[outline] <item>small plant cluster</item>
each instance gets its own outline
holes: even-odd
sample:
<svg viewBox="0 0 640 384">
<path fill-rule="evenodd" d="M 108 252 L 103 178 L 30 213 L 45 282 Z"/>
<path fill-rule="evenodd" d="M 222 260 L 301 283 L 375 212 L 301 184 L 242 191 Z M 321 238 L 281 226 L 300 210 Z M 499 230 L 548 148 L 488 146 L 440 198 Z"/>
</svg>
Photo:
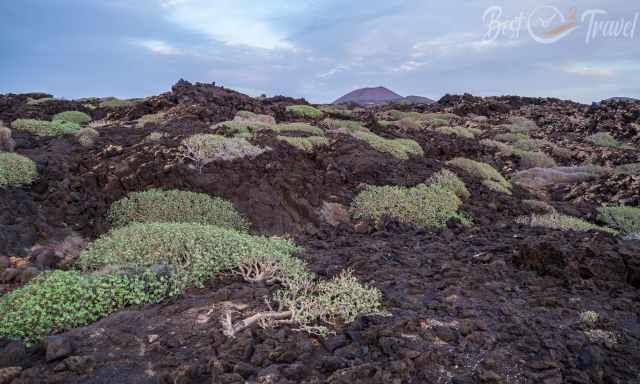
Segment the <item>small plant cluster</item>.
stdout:
<svg viewBox="0 0 640 384">
<path fill-rule="evenodd" d="M 620 142 L 608 132 L 599 132 L 587 137 L 586 140 L 597 146 L 608 147 L 613 148 L 617 148 L 621 146 Z"/>
<path fill-rule="evenodd" d="M 0 298 L 0 338 L 15 340 L 22 340 L 31 345 L 51 333 L 86 325 L 126 306 L 157 302 L 165 296 L 167 291 L 166 281 L 149 272 L 138 276 L 130 276 L 110 274 L 102 276 L 85 276 L 75 271 L 52 271 L 41 275 L 23 287 L 16 289 Z"/>
<path fill-rule="evenodd" d="M 448 113 L 430 113 L 406 112 L 395 110 L 391 110 L 383 113 L 378 116 L 382 125 L 394 125 L 400 128 L 408 130 L 416 130 L 428 127 L 432 128 L 436 128 L 444 126 L 450 126 L 453 121 L 459 117 L 457 115 Z"/>
<path fill-rule="evenodd" d="M 52 97 L 45 97 L 36 99 L 34 98 L 29 97 L 27 100 L 27 105 L 38 105 L 47 103 L 53 101 L 57 100 L 56 99 Z"/>
<path fill-rule="evenodd" d="M 246 111 L 239 111 L 236 115 L 233 120 L 218 123 L 213 125 L 212 129 L 224 128 L 231 134 L 237 137 L 249 138 L 261 131 L 273 131 L 279 133 L 291 133 L 293 132 L 310 134 L 316 136 L 324 136 L 324 132 L 321 128 L 305 123 L 293 123 L 277 124 L 272 116 L 268 115 L 261 115 Z"/>
<path fill-rule="evenodd" d="M 277 136 L 277 140 L 283 141 L 297 148 L 302 151 L 307 152 L 313 152 L 317 146 L 329 145 L 329 140 L 325 137 L 316 136 L 304 137 L 298 137 L 282 136 L 281 135 Z"/>
<path fill-rule="evenodd" d="M 99 133 L 94 129 L 89 127 L 85 127 L 80 129 L 74 133 L 79 142 L 82 146 L 87 147 L 93 146 L 96 140 L 99 136 Z"/>
<path fill-rule="evenodd" d="M 308 105 L 291 105 L 286 107 L 286 111 L 289 112 L 298 118 L 307 118 L 316 120 L 320 119 L 325 115 L 322 111 L 312 106 Z"/>
<path fill-rule="evenodd" d="M 93 119 L 89 115 L 83 112 L 77 111 L 66 111 L 57 114 L 53 116 L 52 121 L 64 121 L 77 124 L 84 124 L 89 122 Z"/>
<path fill-rule="evenodd" d="M 230 202 L 216 197 L 211 197 L 206 194 L 187 191 L 150 189 L 142 192 L 134 192 L 112 204 L 108 213 L 109 220 L 114 227 L 122 227 L 132 223 L 171 222 L 208 224 L 245 232 L 249 226 L 247 219 L 240 214 Z"/>
<path fill-rule="evenodd" d="M 409 139 L 386 139 L 368 130 L 363 129 L 353 133 L 352 136 L 358 139 L 366 142 L 372 147 L 380 152 L 387 153 L 401 160 L 408 160 L 410 156 L 423 156 L 424 153 L 421 147 L 416 141 Z"/>
<path fill-rule="evenodd" d="M 626 164 L 620 165 L 616 167 L 615 168 L 613 172 L 617 175 L 630 176 L 636 176 L 640 175 L 640 163 L 629 163 L 631 164 Z"/>
<path fill-rule="evenodd" d="M 15 142 L 12 137 L 12 133 L 10 129 L 4 126 L 0 120 L 0 151 L 11 152 L 15 149 Z"/>
<path fill-rule="evenodd" d="M 99 106 L 101 108 L 120 108 L 129 107 L 133 106 L 141 100 L 139 99 L 134 99 L 124 100 L 113 97 L 108 97 L 100 99 Z"/>
<path fill-rule="evenodd" d="M 193 161 L 197 170 L 201 172 L 205 165 L 216 160 L 223 160 L 225 161 L 238 159 L 246 157 L 252 158 L 264 153 L 267 149 L 253 145 L 244 138 L 236 137 L 229 138 L 220 135 L 206 134 L 197 134 L 187 138 L 182 141 L 182 153 L 185 158 Z"/>
<path fill-rule="evenodd" d="M 18 119 L 11 123 L 13 129 L 29 132 L 38 136 L 56 136 L 70 134 L 80 129 L 80 125 L 77 123 L 64 121 L 64 120 L 47 121 L 31 119 Z"/>
<path fill-rule="evenodd" d="M 537 130 L 538 128 L 537 124 L 533 121 L 524 117 L 518 116 L 513 116 L 508 119 L 508 124 L 503 124 L 497 127 L 502 128 L 512 133 L 528 133 L 531 131 Z"/>
<path fill-rule="evenodd" d="M 458 212 L 460 206 L 462 202 L 459 196 L 468 196 L 469 192 L 459 178 L 449 171 L 444 171 L 432 177 L 429 184 L 420 184 L 415 187 L 410 188 L 398 186 L 369 186 L 363 191 L 358 194 L 351 204 L 350 213 L 357 220 L 364 220 L 379 223 L 385 216 L 403 223 L 426 229 L 440 228 L 445 227 L 448 220 L 455 218 L 466 224 L 470 224 L 470 220 Z"/>
<path fill-rule="evenodd" d="M 157 112 L 159 113 L 148 114 L 141 117 L 137 120 L 136 124 L 136 128 L 143 128 L 148 124 L 159 124 L 164 121 L 166 113 L 162 112 Z"/>
<path fill-rule="evenodd" d="M 362 123 L 358 121 L 351 120 L 333 119 L 327 119 L 323 120 L 321 124 L 328 130 L 341 132 L 347 134 L 352 133 L 358 131 L 362 129 Z"/>
<path fill-rule="evenodd" d="M 485 139 L 480 142 L 481 144 L 492 148 L 496 148 L 500 153 L 506 156 L 516 155 L 520 160 L 521 168 L 526 169 L 540 167 L 545 168 L 554 167 L 557 165 L 553 158 L 541 151 L 543 147 L 548 146 L 554 149 L 558 147 L 553 144 L 545 140 L 531 139 L 527 133 L 530 128 L 525 130 L 503 133 L 496 135 L 494 140 Z M 527 127 L 528 123 L 523 123 L 515 126 L 523 126 Z M 505 126 L 509 130 L 514 130 L 513 126 Z"/>
<path fill-rule="evenodd" d="M 616 229 L 625 235 L 629 235 L 640 234 L 640 208 L 621 205 L 622 206 L 606 206 L 598 209 L 599 215 L 598 219 L 611 227 Z"/>
<path fill-rule="evenodd" d="M 618 232 L 610 228 L 602 227 L 588 222 L 579 218 L 555 213 L 549 213 L 551 214 L 525 216 L 516 219 L 516 222 L 520 224 L 529 226 L 563 230 L 571 230 L 580 232 L 584 232 L 594 230 L 603 232 L 615 235 Z"/>
<path fill-rule="evenodd" d="M 5 152 L 0 152 L 0 188 L 18 187 L 31 184 L 38 178 L 38 174 L 36 164 L 30 159 L 24 156 L 15 153 Z"/>
<path fill-rule="evenodd" d="M 459 126 L 452 127 L 448 126 L 441 126 L 434 129 L 440 133 L 452 136 L 460 137 L 461 138 L 474 139 L 476 134 L 483 132 L 476 129 Z"/>
<path fill-rule="evenodd" d="M 587 327 L 592 328 L 596 325 L 599 319 L 599 314 L 594 311 L 588 310 L 580 313 L 580 318 L 581 322 L 585 324 Z"/>
<path fill-rule="evenodd" d="M 512 184 L 506 179 L 494 168 L 491 165 L 465 158 L 456 158 L 447 162 L 448 165 L 462 170 L 473 176 L 482 180 L 482 184 L 489 189 L 498 192 L 509 194 L 511 194 Z"/>
</svg>

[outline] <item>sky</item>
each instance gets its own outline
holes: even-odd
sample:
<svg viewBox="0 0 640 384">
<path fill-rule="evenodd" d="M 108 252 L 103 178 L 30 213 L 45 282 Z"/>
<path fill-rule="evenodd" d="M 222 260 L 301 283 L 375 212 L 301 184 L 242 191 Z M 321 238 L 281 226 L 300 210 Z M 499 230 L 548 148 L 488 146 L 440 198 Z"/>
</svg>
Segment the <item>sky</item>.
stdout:
<svg viewBox="0 0 640 384">
<path fill-rule="evenodd" d="M 331 102 L 349 91 L 366 86 L 385 86 L 402 95 L 419 95 L 437 99 L 447 93 L 469 93 L 480 96 L 505 95 L 556 97 L 588 103 L 615 96 L 640 97 L 640 3 L 619 0 L 543 1 L 448 0 L 444 1 L 420 0 L 129 0 L 0 0 L 0 93 L 47 92 L 67 99 L 92 96 L 141 97 L 164 93 L 180 78 L 194 82 L 212 82 L 254 96 L 262 94 L 301 97 L 316 103 Z"/>
</svg>

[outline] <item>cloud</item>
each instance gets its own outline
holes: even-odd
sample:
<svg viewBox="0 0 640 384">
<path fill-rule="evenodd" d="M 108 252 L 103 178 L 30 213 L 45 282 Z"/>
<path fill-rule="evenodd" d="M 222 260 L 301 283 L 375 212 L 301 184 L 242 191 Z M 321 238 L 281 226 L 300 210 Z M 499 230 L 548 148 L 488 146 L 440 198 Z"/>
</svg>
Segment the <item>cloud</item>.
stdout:
<svg viewBox="0 0 640 384">
<path fill-rule="evenodd" d="M 398 67 L 392 69 L 393 72 L 411 72 L 416 70 L 428 64 L 428 62 L 421 62 L 413 60 L 409 60 L 402 64 Z"/>
<path fill-rule="evenodd" d="M 181 54 L 180 50 L 172 46 L 166 42 L 159 40 L 134 40 L 129 43 L 134 46 L 142 47 L 155 54 L 168 56 Z M 171 1 L 177 1 L 173 0 Z"/>
<path fill-rule="evenodd" d="M 617 75 L 617 71 L 614 67 L 600 66 L 596 66 L 574 63 L 569 63 L 560 67 L 561 71 L 570 74 L 583 76 L 602 77 L 611 77 Z"/>
<path fill-rule="evenodd" d="M 246 0 L 215 0 L 161 0 L 160 3 L 168 20 L 182 27 L 205 35 L 210 38 L 232 46 L 243 46 L 271 50 L 283 49 L 292 51 L 296 47 L 286 38 L 289 33 L 285 23 L 279 23 L 278 19 L 285 17 L 300 11 L 302 6 L 294 4 L 289 6 L 282 0 L 276 0 L 258 3 Z"/>
<path fill-rule="evenodd" d="M 452 33 L 428 40 L 416 43 L 413 47 L 413 58 L 429 56 L 437 56 L 441 57 L 472 53 L 486 53 L 501 48 L 513 48 L 521 46 L 521 40 L 491 40 L 479 39 L 477 33 Z"/>
</svg>

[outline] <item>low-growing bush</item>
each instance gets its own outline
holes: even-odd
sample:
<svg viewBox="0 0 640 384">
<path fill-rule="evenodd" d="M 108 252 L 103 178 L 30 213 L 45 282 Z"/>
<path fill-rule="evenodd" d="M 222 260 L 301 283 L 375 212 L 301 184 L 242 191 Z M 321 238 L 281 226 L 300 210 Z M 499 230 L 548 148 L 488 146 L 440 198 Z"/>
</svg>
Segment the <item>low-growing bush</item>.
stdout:
<svg viewBox="0 0 640 384">
<path fill-rule="evenodd" d="M 516 151 L 515 153 L 520 159 L 520 169 L 541 168 L 549 168 L 557 166 L 555 160 L 543 152 L 521 151 Z"/>
<path fill-rule="evenodd" d="M 371 221 L 378 224 L 385 216 L 406 224 L 428 229 L 445 227 L 448 220 L 456 217 L 464 223 L 469 223 L 468 219 L 457 212 L 462 202 L 456 193 L 443 185 L 438 183 L 427 185 L 423 184 L 410 188 L 398 186 L 369 186 L 355 197 L 350 208 L 350 212 L 354 219 Z"/>
<path fill-rule="evenodd" d="M 159 124 L 164 121 L 166 113 L 162 112 L 157 112 L 159 113 L 149 114 L 145 115 L 139 118 L 136 123 L 136 128 L 143 128 L 148 124 Z"/>
<path fill-rule="evenodd" d="M 422 118 L 425 123 L 432 128 L 435 128 L 443 126 L 450 126 L 452 121 L 458 118 L 458 116 L 454 114 L 448 113 L 430 113 L 422 115 L 424 116 Z"/>
<path fill-rule="evenodd" d="M 329 130 L 335 130 L 339 131 L 343 130 L 347 133 L 352 133 L 362 129 L 362 123 L 358 121 L 351 120 L 329 119 L 324 119 L 321 124 Z"/>
<path fill-rule="evenodd" d="M 93 146 L 96 140 L 99 136 L 99 134 L 96 130 L 92 128 L 86 127 L 87 128 L 82 128 L 74 133 L 78 141 L 81 145 L 86 147 Z"/>
<path fill-rule="evenodd" d="M 471 139 L 475 138 L 475 134 L 467 128 L 459 126 L 453 127 L 446 126 L 436 127 L 435 129 L 437 132 L 448 135 L 453 136 L 464 138 Z"/>
<path fill-rule="evenodd" d="M 83 112 L 77 111 L 66 111 L 57 114 L 53 116 L 52 121 L 64 121 L 79 124 L 89 123 L 92 119 L 89 115 Z"/>
<path fill-rule="evenodd" d="M 135 105 L 137 101 L 133 99 L 129 100 L 123 100 L 113 97 L 108 97 L 100 99 L 99 107 L 102 108 L 117 108 L 130 107 Z"/>
<path fill-rule="evenodd" d="M 510 133 L 505 133 L 499 134 L 495 136 L 495 140 L 503 142 L 513 143 L 520 140 L 528 140 L 530 139 L 528 135 L 523 133 L 514 133 L 508 132 Z"/>
<path fill-rule="evenodd" d="M 482 180 L 483 184 L 494 191 L 506 193 L 510 194 L 512 186 L 510 182 L 506 179 L 494 168 L 491 165 L 465 158 L 456 158 L 447 162 L 447 164 L 460 169 Z"/>
<path fill-rule="evenodd" d="M 456 195 L 462 199 L 468 199 L 471 195 L 466 186 L 464 182 L 455 174 L 448 170 L 444 169 L 431 176 L 427 184 L 434 185 L 439 185 L 454 192 Z"/>
<path fill-rule="evenodd" d="M 303 151 L 308 152 L 313 152 L 316 147 L 329 144 L 329 139 L 322 137 L 315 136 L 307 137 L 299 137 L 281 136 L 277 136 L 277 140 L 283 141 Z"/>
<path fill-rule="evenodd" d="M 515 219 L 520 224 L 537 227 L 541 227 L 553 229 L 579 231 L 581 232 L 595 230 L 612 234 L 616 234 L 617 232 L 611 228 L 603 227 L 593 224 L 579 218 L 555 213 L 550 214 L 526 216 Z"/>
<path fill-rule="evenodd" d="M 529 132 L 538 128 L 536 123 L 529 119 L 523 117 L 517 116 L 509 118 L 508 130 L 513 133 L 525 133 Z"/>
<path fill-rule="evenodd" d="M 291 113 L 295 116 L 299 118 L 303 118 L 318 119 L 322 118 L 324 114 L 321 110 L 309 105 L 291 105 L 286 107 L 286 110 Z"/>
<path fill-rule="evenodd" d="M 207 224 L 244 231 L 248 229 L 248 222 L 234 207 L 232 203 L 217 197 L 211 197 L 206 194 L 187 191 L 150 189 L 142 192 L 134 192 L 112 204 L 108 214 L 108 218 L 114 227 L 121 227 L 136 222 L 142 223 L 159 222 L 174 222 Z"/>
<path fill-rule="evenodd" d="M 154 131 L 145 137 L 144 142 L 149 143 L 155 142 L 160 140 L 165 137 L 165 134 L 161 132 Z"/>
<path fill-rule="evenodd" d="M 385 153 L 388 153 L 397 158 L 404 160 L 408 160 L 410 156 L 423 156 L 424 153 L 421 147 L 416 141 L 409 139 L 386 139 L 375 134 L 367 130 L 361 130 L 351 134 L 356 138 L 365 141 L 372 147 L 378 151 Z"/>
<path fill-rule="evenodd" d="M 53 101 L 57 100 L 56 99 L 52 97 L 45 97 L 36 99 L 34 98 L 29 97 L 27 100 L 27 105 L 38 105 L 47 103 Z"/>
<path fill-rule="evenodd" d="M 512 182 L 534 189 L 539 189 L 554 185 L 566 184 L 570 184 L 594 179 L 608 174 L 610 169 L 603 167 L 589 165 L 587 166 L 565 167 L 543 168 L 533 168 L 518 172 L 512 178 Z"/>
<path fill-rule="evenodd" d="M 201 171 L 206 164 L 216 160 L 232 160 L 247 157 L 255 157 L 265 152 L 266 149 L 253 145 L 243 138 L 230 138 L 218 135 L 208 134 L 197 134 L 187 138 L 182 141 L 182 153 L 185 158 L 192 160 L 195 164 L 196 169 Z"/>
<path fill-rule="evenodd" d="M 129 305 L 141 304 L 159 301 L 167 292 L 166 282 L 151 274 L 144 274 L 137 277 L 111 274 L 105 276 L 87 277 L 73 271 L 54 271 L 43 274 L 24 286 L 16 289 L 0 298 L 0 337 L 12 340 L 22 340 L 30 344 L 35 343 L 47 335 L 86 325 Z"/>
<path fill-rule="evenodd" d="M 640 208 L 621 205 L 622 206 L 606 206 L 598 209 L 599 214 L 598 218 L 609 226 L 618 230 L 625 235 L 629 235 L 637 233 L 640 233 Z"/>
<path fill-rule="evenodd" d="M 0 151 L 11 152 L 15 149 L 15 142 L 12 137 L 12 133 L 10 129 L 6 127 L 0 122 Z"/>
<path fill-rule="evenodd" d="M 620 165 L 616 167 L 615 168 L 613 172 L 617 175 L 634 176 L 640 175 L 640 163 L 632 163 L 628 164 Z"/>
<path fill-rule="evenodd" d="M 261 114 L 257 114 L 253 112 L 241 110 L 237 112 L 234 118 L 235 121 L 241 121 L 255 123 L 260 123 L 268 125 L 275 125 L 276 121 L 274 117 L 269 115 Z"/>
<path fill-rule="evenodd" d="M 229 133 L 236 137 L 243 138 L 250 138 L 256 133 L 263 130 L 272 130 L 273 125 L 262 122 L 246 120 L 244 119 L 235 119 L 233 120 L 227 121 L 215 124 L 210 127 L 213 129 L 218 129 L 222 128 L 226 129 Z"/>
<path fill-rule="evenodd" d="M 274 263 L 278 270 L 272 273 L 279 279 L 286 279 L 289 274 L 298 275 L 304 271 L 303 263 L 291 255 L 298 249 L 292 242 L 250 235 L 230 229 L 215 226 L 190 223 L 134 223 L 124 227 L 117 228 L 90 244 L 79 256 L 77 262 L 82 269 L 91 271 L 113 266 L 144 269 L 156 265 L 163 265 L 170 269 L 172 292 L 177 293 L 188 287 L 200 287 L 223 271 L 234 270 L 247 263 L 259 262 L 270 265 Z"/>
<path fill-rule="evenodd" d="M 76 123 L 59 120 L 55 121 L 46 121 L 31 119 L 17 119 L 12 124 L 12 128 L 29 132 L 38 136 L 54 136 L 70 134 L 80 129 L 80 125 Z"/>
<path fill-rule="evenodd" d="M 24 156 L 15 153 L 5 152 L 0 152 L 0 188 L 16 187 L 30 184 L 37 179 L 38 175 L 36 164 L 30 159 Z"/>
<path fill-rule="evenodd" d="M 587 137 L 587 141 L 588 141 L 598 146 L 608 147 L 615 148 L 620 147 L 621 144 L 608 132 L 600 132 Z"/>
<path fill-rule="evenodd" d="M 307 133 L 316 136 L 324 136 L 325 132 L 321 128 L 305 123 L 286 123 L 284 124 L 280 124 L 272 125 L 270 128 L 276 132 L 282 133 L 291 132 Z"/>
</svg>

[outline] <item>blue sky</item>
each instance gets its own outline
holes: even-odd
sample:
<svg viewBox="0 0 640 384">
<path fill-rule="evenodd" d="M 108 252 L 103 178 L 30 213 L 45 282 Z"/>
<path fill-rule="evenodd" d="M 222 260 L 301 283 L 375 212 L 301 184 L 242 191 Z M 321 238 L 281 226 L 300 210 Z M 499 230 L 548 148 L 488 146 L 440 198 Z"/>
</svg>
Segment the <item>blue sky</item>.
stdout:
<svg viewBox="0 0 640 384">
<path fill-rule="evenodd" d="M 438 98 L 444 94 L 467 92 L 478 95 L 515 94 L 529 96 L 551 96 L 589 102 L 613 96 L 640 97 L 640 21 L 632 28 L 636 12 L 640 12 L 640 4 L 615 0 L 581 0 L 576 11 L 578 24 L 554 43 L 535 41 L 548 22 L 553 27 L 569 20 L 570 10 L 578 2 L 564 1 L 418 0 L 352 1 L 336 0 L 134 0 L 5 0 L 0 2 L 0 93 L 42 91 L 66 98 L 93 96 L 140 97 L 164 92 L 181 77 L 191 81 L 214 82 L 253 95 L 262 94 L 304 97 L 313 102 L 329 102 L 356 88 L 383 85 L 403 95 L 414 94 Z M 599 33 L 587 43 L 590 18 L 589 10 L 599 10 L 593 20 L 628 23 L 627 36 Z M 489 25 L 493 13 L 483 18 L 490 7 L 500 10 L 500 16 L 492 19 L 504 28 L 521 13 L 526 19 L 516 34 L 508 30 L 491 40 Z"/>
</svg>

